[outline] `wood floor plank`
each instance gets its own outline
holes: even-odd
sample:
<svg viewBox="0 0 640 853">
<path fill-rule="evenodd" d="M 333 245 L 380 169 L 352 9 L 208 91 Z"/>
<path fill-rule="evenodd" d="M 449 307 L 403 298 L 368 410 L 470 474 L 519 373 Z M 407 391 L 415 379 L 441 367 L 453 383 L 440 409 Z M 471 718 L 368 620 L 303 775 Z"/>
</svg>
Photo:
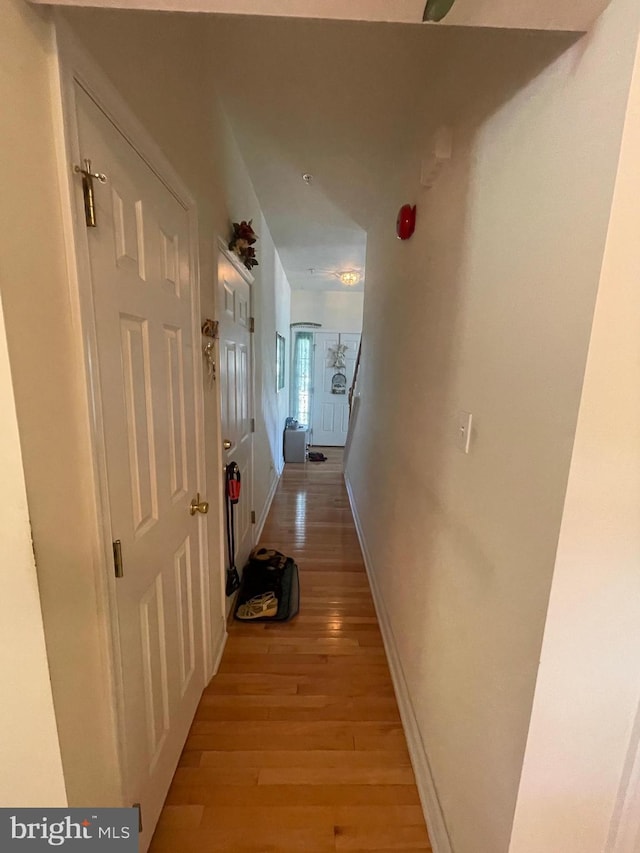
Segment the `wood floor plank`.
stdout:
<svg viewBox="0 0 640 853">
<path fill-rule="evenodd" d="M 249 750 L 262 749 L 266 751 L 293 749 L 303 750 L 332 749 L 352 749 L 354 744 L 354 735 L 346 725 L 322 721 L 305 724 L 313 726 L 315 730 L 306 732 L 287 732 L 287 725 L 304 725 L 299 723 L 287 723 L 268 721 L 259 724 L 257 729 L 245 730 L 251 723 L 238 726 L 230 725 L 227 730 L 218 729 L 189 734 L 186 748 L 202 750 Z M 194 727 L 203 726 L 205 722 L 195 722 Z M 342 725 L 342 728 L 328 728 L 335 725 Z"/>
<path fill-rule="evenodd" d="M 354 666 L 353 659 L 345 656 L 312 655 L 269 654 L 261 656 L 242 655 L 230 656 L 223 669 L 224 673 L 231 672 L 260 678 L 262 674 L 277 674 L 302 676 L 311 682 L 318 675 L 323 678 L 339 678 L 348 676 L 353 672 Z M 357 665 L 359 678 L 383 676 L 387 680 L 387 661 L 382 657 L 376 659 L 361 655 Z"/>
<path fill-rule="evenodd" d="M 328 656 L 318 654 L 314 655 L 266 654 L 264 655 L 230 655 L 220 669 L 220 673 L 232 672 L 237 674 L 244 673 L 248 676 L 252 675 L 259 677 L 263 674 L 306 675 L 311 677 L 318 670 L 325 670 L 329 672 Z"/>
<path fill-rule="evenodd" d="M 368 696 L 349 697 L 339 696 L 325 697 L 329 701 L 320 707 L 307 707 L 302 705 L 273 707 L 269 709 L 269 719 L 274 720 L 321 721 L 371 721 L 395 723 L 400 723 L 400 717 L 394 696 L 372 698 Z M 300 699 L 319 698 L 314 696 L 308 697 L 299 696 Z"/>
<path fill-rule="evenodd" d="M 420 805 L 397 805 L 393 806 L 377 805 L 362 806 L 346 805 L 333 806 L 334 824 L 366 827 L 375 826 L 392 826 L 396 825 L 424 827 L 424 816 Z"/>
<path fill-rule="evenodd" d="M 339 638 L 318 638 L 314 640 L 310 639 L 306 641 L 300 640 L 295 641 L 290 644 L 286 644 L 279 639 L 269 643 L 267 647 L 267 654 L 274 655 L 292 654 L 297 655 L 304 655 L 313 654 L 313 649 L 317 653 L 327 656 L 342 656 L 366 658 L 370 660 L 381 660 L 386 664 L 386 657 L 383 648 L 374 646 L 363 647 L 358 643 L 354 643 L 350 638 L 348 642 L 344 642 Z M 354 661 L 349 661 L 349 666 L 355 666 Z"/>
<path fill-rule="evenodd" d="M 201 703 L 196 713 L 195 721 L 200 721 L 207 720 L 214 721 L 239 723 L 245 721 L 253 721 L 270 719 L 269 707 L 244 706 L 237 702 L 235 706 L 227 707 L 222 707 L 214 705 Z"/>
<path fill-rule="evenodd" d="M 379 679 L 378 683 L 354 678 L 350 680 L 344 679 L 340 680 L 336 679 L 330 680 L 317 678 L 310 682 L 299 684 L 298 691 L 301 695 L 313 695 L 317 694 L 353 697 L 358 696 L 367 696 L 371 694 L 393 696 L 393 686 Z"/>
<path fill-rule="evenodd" d="M 395 751 L 318 750 L 301 750 L 267 751 L 263 750 L 247 751 L 207 751 L 198 753 L 200 767 L 212 766 L 221 768 L 236 767 L 261 769 L 270 768 L 321 768 L 328 769 L 385 768 L 393 765 L 406 768 L 410 765 L 408 753 L 404 757 L 404 764 Z M 276 784 L 290 784 L 288 781 Z"/>
<path fill-rule="evenodd" d="M 300 568 L 301 612 L 291 623 L 232 623 L 219 672 L 203 694 L 151 846 L 151 853 L 299 853 L 365 853 L 397 853 L 431 850 L 373 603 L 342 477 L 341 449 L 325 449 L 329 461 L 321 464 L 286 465 L 260 543 L 292 555 Z"/>
<path fill-rule="evenodd" d="M 335 851 L 378 851 L 382 848 L 389 851 L 408 850 L 431 851 L 431 847 L 426 829 L 418 826 L 399 826 L 383 827 L 379 826 L 355 827 L 347 825 L 335 827 Z"/>
<path fill-rule="evenodd" d="M 225 673 L 217 675 L 214 682 L 208 689 L 208 693 L 245 695 L 276 694 L 293 694 L 297 693 L 298 680 L 297 676 L 273 675 L 265 674 L 258 680 L 249 679 L 244 675 L 236 673 Z"/>
<path fill-rule="evenodd" d="M 252 787 L 258 783 L 259 775 L 259 770 L 255 768 L 238 767 L 232 768 L 221 768 L 214 766 L 208 766 L 204 767 L 202 765 L 195 767 L 177 767 L 171 787 L 177 788 L 184 787 L 197 787 L 211 785 L 222 785 Z"/>
<path fill-rule="evenodd" d="M 255 825 L 273 828 L 282 827 L 287 827 L 291 829 L 310 826 L 315 827 L 331 828 L 332 835 L 336 821 L 334 808 L 330 806 L 303 806 L 289 805 L 287 806 L 254 806 L 251 813 L 252 821 Z M 210 807 L 202 807 L 204 811 L 201 823 L 202 827 L 214 826 L 223 823 L 230 825 L 241 825 L 246 824 L 247 815 L 245 807 L 239 806 L 229 806 L 222 812 Z"/>
<path fill-rule="evenodd" d="M 158 830 L 175 830 L 194 829 L 200 826 L 204 812 L 204 806 L 198 805 L 167 805 L 163 809 L 158 826 Z"/>
<path fill-rule="evenodd" d="M 275 827 L 269 826 L 258 827 L 244 823 L 232 825 L 225 821 L 202 829 L 185 831 L 177 830 L 159 830 L 154 837 L 153 846 L 154 853 L 202 853 L 206 851 L 232 851 L 236 853 L 279 853 L 279 851 L 306 851 L 306 853 L 332 853 L 335 849 L 335 837 L 333 827 L 327 825 L 321 828 L 317 826 L 306 826 L 291 828 L 284 826 Z"/>
<path fill-rule="evenodd" d="M 186 745 L 179 760 L 178 767 L 200 767 L 202 752 L 201 750 L 188 750 Z"/>
<path fill-rule="evenodd" d="M 396 766 L 395 762 L 390 764 L 371 767 L 352 767 L 342 766 L 337 773 L 335 767 L 289 767 L 263 768 L 259 770 L 258 785 L 326 785 L 333 784 L 356 785 L 411 785 L 414 781 L 413 773 L 410 765 Z"/>
<path fill-rule="evenodd" d="M 301 649 L 300 653 L 307 654 L 310 648 L 315 648 L 316 653 L 326 654 L 335 652 L 339 649 L 351 649 L 358 650 L 360 640 L 352 636 L 325 636 L 313 638 L 308 638 L 306 632 L 303 636 L 299 634 L 294 636 L 282 634 L 275 631 L 270 631 L 267 639 L 269 650 L 274 644 L 279 648 L 293 647 L 294 651 Z"/>
<path fill-rule="evenodd" d="M 419 805 L 419 799 L 416 787 L 412 785 L 275 785 L 244 788 L 240 785 L 172 786 L 167 799 L 169 804 L 187 804 L 202 805 L 219 808 L 222 812 L 227 806 L 240 806 L 246 809 L 246 821 L 251 822 L 251 809 L 257 807 L 318 805 L 323 806 L 339 804 L 355 806 L 372 806 Z"/>
</svg>

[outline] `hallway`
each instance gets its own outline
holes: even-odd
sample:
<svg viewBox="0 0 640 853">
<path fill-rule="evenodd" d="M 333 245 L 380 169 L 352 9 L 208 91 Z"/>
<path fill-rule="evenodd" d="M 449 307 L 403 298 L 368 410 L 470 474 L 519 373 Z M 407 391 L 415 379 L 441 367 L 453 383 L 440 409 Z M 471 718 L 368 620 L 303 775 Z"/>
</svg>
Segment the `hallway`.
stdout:
<svg viewBox="0 0 640 853">
<path fill-rule="evenodd" d="M 365 570 L 342 476 L 342 449 L 327 449 L 327 463 L 286 466 L 260 542 L 294 556 L 300 568 L 301 611 L 289 625 L 233 623 L 218 675 L 204 693 L 151 846 L 152 853 L 269 853 L 331 853 L 335 851 L 429 851 L 430 847 Z"/>
</svg>

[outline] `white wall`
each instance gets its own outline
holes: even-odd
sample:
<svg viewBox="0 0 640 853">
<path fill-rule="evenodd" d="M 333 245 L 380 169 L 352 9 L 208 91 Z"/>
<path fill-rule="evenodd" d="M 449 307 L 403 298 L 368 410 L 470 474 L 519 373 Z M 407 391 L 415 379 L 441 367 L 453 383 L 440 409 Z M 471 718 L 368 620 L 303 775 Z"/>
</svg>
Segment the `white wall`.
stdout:
<svg viewBox="0 0 640 853">
<path fill-rule="evenodd" d="M 231 221 L 252 219 L 254 229 L 259 236 L 257 247 L 259 266 L 254 268 L 255 283 L 253 293 L 256 330 L 254 339 L 256 435 L 254 441 L 254 501 L 259 523 L 263 521 L 268 499 L 283 468 L 282 433 L 288 412 L 288 382 L 289 358 L 285 359 L 287 373 L 284 390 L 276 394 L 276 331 L 287 339 L 289 334 L 291 290 L 245 165 L 228 122 L 225 118 L 225 172 Z"/>
<path fill-rule="evenodd" d="M 21 453 L 5 335 L 4 320 L 0 303 L 0 463 L 2 470 L 0 505 L 0 538 L 3 554 L 3 590 L 0 599 L 0 680 L 3 686 L 3 699 L 0 705 L 0 754 L 2 758 L 2 772 L 0 776 L 0 807 L 49 806 L 66 806 L 66 796 L 54 713 L 28 512 Z"/>
<path fill-rule="evenodd" d="M 609 848 L 607 843 L 640 836 L 639 801 L 631 802 L 632 832 L 619 825 L 628 776 L 627 758 L 636 759 L 639 746 L 634 728 L 640 700 L 640 376 L 640 246 L 637 237 L 640 208 L 640 52 L 636 62 L 597 301 L 541 657 L 510 853 L 541 853 L 556 849 L 568 853 L 601 853 L 604 849 L 622 853 L 638 850 L 636 844 Z"/>
<path fill-rule="evenodd" d="M 291 295 L 291 323 L 306 322 L 319 322 L 326 331 L 362 332 L 364 292 L 314 291 L 292 290 Z"/>
<path fill-rule="evenodd" d="M 369 560 L 416 724 L 414 743 L 423 767 L 429 765 L 454 853 L 506 853 L 509 844 L 559 532 L 591 324 L 603 254 L 640 11 L 633 0 L 615 0 L 593 32 L 495 110 L 493 91 L 477 92 L 473 115 L 457 117 L 454 159 L 433 189 L 418 196 L 418 226 L 412 241 L 399 245 L 389 226 L 400 203 L 418 194 L 419 166 L 407 158 L 407 173 L 397 176 L 397 193 L 368 234 L 367 287 L 363 332 L 363 374 L 356 430 L 351 441 L 348 474 Z M 470 456 L 456 449 L 457 415 L 463 409 L 475 415 Z M 493 113 L 476 123 L 484 108 Z"/>
</svg>

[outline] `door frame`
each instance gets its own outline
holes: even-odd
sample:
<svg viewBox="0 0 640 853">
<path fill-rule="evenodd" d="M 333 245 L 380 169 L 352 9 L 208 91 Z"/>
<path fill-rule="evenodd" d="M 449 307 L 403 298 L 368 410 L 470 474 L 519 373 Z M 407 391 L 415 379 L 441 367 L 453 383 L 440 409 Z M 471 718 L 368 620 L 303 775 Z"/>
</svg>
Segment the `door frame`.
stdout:
<svg viewBox="0 0 640 853">
<path fill-rule="evenodd" d="M 605 849 L 605 853 L 637 853 L 640 840 L 640 703 L 638 705 L 629 738 L 629 743 L 618 792 L 609 829 L 609 835 Z"/>
<path fill-rule="evenodd" d="M 196 441 L 196 490 L 206 495 L 206 478 L 204 452 L 204 410 L 202 361 L 200 347 L 200 286 L 197 206 L 194 198 L 155 142 L 124 101 L 119 93 L 77 41 L 72 31 L 56 10 L 54 14 L 55 34 L 54 67 L 52 75 L 52 99 L 59 186 L 67 262 L 71 309 L 84 359 L 85 389 L 90 408 L 89 438 L 92 467 L 90 473 L 95 544 L 93 568 L 101 647 L 100 672 L 111 698 L 110 716 L 115 737 L 118 766 L 117 786 L 124 805 L 129 804 L 125 774 L 126 740 L 121 650 L 117 614 L 116 581 L 113 569 L 112 534 L 109 501 L 106 450 L 98 369 L 98 353 L 88 235 L 84 219 L 82 189 L 72 167 L 81 160 L 76 105 L 76 86 L 84 90 L 187 212 L 190 235 L 189 255 L 192 273 L 192 300 L 193 358 Z M 203 669 L 201 679 L 204 687 L 213 674 L 218 662 L 212 635 L 211 589 L 207 569 L 209 562 L 206 518 L 199 515 L 199 575 L 202 592 L 201 613 L 203 636 Z"/>
<path fill-rule="evenodd" d="M 249 388 L 249 401 L 250 417 L 255 420 L 255 350 L 254 339 L 257 326 L 257 320 L 255 316 L 255 295 L 254 291 L 255 277 L 239 260 L 237 256 L 228 249 L 228 245 L 222 237 L 218 236 L 216 241 L 217 249 L 215 260 L 216 287 L 215 294 L 215 315 L 217 319 L 221 320 L 219 296 L 219 280 L 218 276 L 220 256 L 224 256 L 230 263 L 249 287 L 250 299 L 250 317 L 253 318 L 254 328 L 249 335 L 249 343 L 250 347 L 249 360 L 250 377 Z M 250 498 L 251 509 L 254 508 L 255 443 L 256 430 L 252 431 L 250 462 L 251 471 Z M 226 579 L 226 571 L 225 558 L 224 556 L 220 574 L 222 589 L 223 600 L 226 599 L 225 583 Z M 224 495 L 225 480 L 221 441 L 218 450 L 222 476 L 222 490 Z M 221 423 L 222 401 L 222 384 L 218 382 L 218 407 L 219 417 Z M 216 364 L 221 365 L 220 352 L 220 338 L 216 342 Z M 251 525 L 251 543 L 253 547 L 256 543 L 256 524 Z M 230 611 L 231 599 L 226 606 L 227 617 Z M 223 545 L 222 552 L 226 556 L 226 545 Z M 223 440 L 222 431 L 219 438 Z"/>
</svg>

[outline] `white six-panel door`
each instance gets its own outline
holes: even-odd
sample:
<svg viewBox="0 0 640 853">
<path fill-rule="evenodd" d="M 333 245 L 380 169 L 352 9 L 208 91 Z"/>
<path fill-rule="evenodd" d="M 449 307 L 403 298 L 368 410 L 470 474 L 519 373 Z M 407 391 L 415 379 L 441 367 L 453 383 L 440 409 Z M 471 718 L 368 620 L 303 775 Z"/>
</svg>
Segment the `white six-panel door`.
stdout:
<svg viewBox="0 0 640 853">
<path fill-rule="evenodd" d="M 250 284 L 222 250 L 218 262 L 218 303 L 220 359 L 221 426 L 223 439 L 231 443 L 231 447 L 222 449 L 225 465 L 236 460 L 241 472 L 241 490 L 239 502 L 235 507 L 236 553 L 236 564 L 240 570 L 247 559 L 253 543 L 253 529 L 251 520 L 252 496 L 253 435 L 251 426 L 253 413 L 251 335 L 250 331 L 251 291 Z"/>
<path fill-rule="evenodd" d="M 204 685 L 199 537 L 205 533 L 200 516 L 192 516 L 188 510 L 197 487 L 193 309 L 194 273 L 190 266 L 190 224 L 187 210 L 86 93 L 77 86 L 77 118 L 81 154 L 109 177 L 106 185 L 95 184 L 97 227 L 88 229 L 88 234 L 97 339 L 99 380 L 107 463 L 109 503 L 113 539 L 121 542 L 124 576 L 116 581 L 117 613 L 123 689 L 125 789 L 130 803 L 142 803 L 145 828 L 140 850 L 145 849 L 161 808 Z"/>
<path fill-rule="evenodd" d="M 319 332 L 315 334 L 313 397 L 312 402 L 312 432 L 311 443 L 316 446 L 344 446 L 346 441 L 349 417 L 348 400 L 348 389 L 352 383 L 360 338 L 358 333 Z M 333 367 L 332 351 L 339 343 L 347 346 L 344 369 Z M 332 392 L 332 379 L 336 373 L 343 373 L 346 377 L 346 394 L 336 394 Z"/>
</svg>

